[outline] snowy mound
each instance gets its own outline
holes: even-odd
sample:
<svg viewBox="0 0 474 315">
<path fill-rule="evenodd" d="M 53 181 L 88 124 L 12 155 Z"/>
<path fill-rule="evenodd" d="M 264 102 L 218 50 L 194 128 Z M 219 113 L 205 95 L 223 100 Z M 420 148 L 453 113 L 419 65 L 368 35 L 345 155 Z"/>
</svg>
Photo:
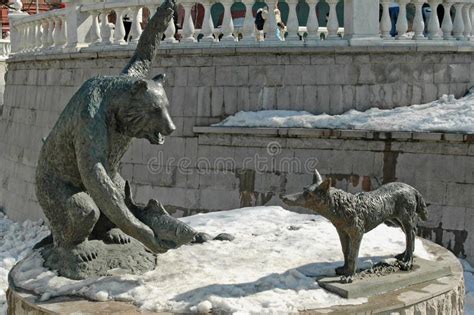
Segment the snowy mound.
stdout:
<svg viewBox="0 0 474 315">
<path fill-rule="evenodd" d="M 440 132 L 474 133 L 474 94 L 470 94 L 463 98 L 456 100 L 453 95 L 444 95 L 437 101 L 421 105 L 415 105 L 387 110 L 373 108 L 363 112 L 351 110 L 341 115 L 314 115 L 305 111 L 268 110 L 256 112 L 240 112 L 212 126 L 238 127 L 299 128 L 356 129 L 360 130 L 393 131 Z"/>
<path fill-rule="evenodd" d="M 5 292 L 8 287 L 8 274 L 11 268 L 19 261 L 27 256 L 31 252 L 31 248 L 38 242 L 48 235 L 49 235 L 49 231 L 46 226 L 42 225 L 41 221 L 36 222 L 26 221 L 20 224 L 13 222 L 4 216 L 4 214 L 0 212 L 0 314 L 6 314 L 6 299 Z"/>
<path fill-rule="evenodd" d="M 181 219 L 198 230 L 214 235 L 224 231 L 235 235 L 236 239 L 231 242 L 213 241 L 197 245 L 188 245 L 158 256 L 158 269 L 141 276 L 120 275 L 79 281 L 62 278 L 42 267 L 42 258 L 36 253 L 19 265 L 15 279 L 17 285 L 32 291 L 46 299 L 57 295 L 74 294 L 101 301 L 112 299 L 132 302 L 144 309 L 153 311 L 206 312 L 212 309 L 225 312 L 262 313 L 285 313 L 336 305 L 365 303 L 365 299 L 347 300 L 327 292 L 318 286 L 313 277 L 320 275 L 334 275 L 334 268 L 341 265 L 343 258 L 337 233 L 333 226 L 320 216 L 296 214 L 277 207 L 256 207 L 223 212 L 197 215 Z M 361 247 L 360 264 L 366 266 L 404 251 L 405 238 L 401 230 L 382 225 L 365 236 Z M 416 255 L 426 259 L 432 258 L 417 239 Z"/>
</svg>

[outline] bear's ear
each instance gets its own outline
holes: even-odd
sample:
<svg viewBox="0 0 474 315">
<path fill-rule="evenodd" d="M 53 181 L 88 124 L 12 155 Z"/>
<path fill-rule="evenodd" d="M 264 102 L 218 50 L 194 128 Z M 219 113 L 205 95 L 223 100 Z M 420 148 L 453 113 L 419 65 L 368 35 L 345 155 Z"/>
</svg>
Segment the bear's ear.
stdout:
<svg viewBox="0 0 474 315">
<path fill-rule="evenodd" d="M 164 72 L 163 74 L 159 74 L 155 76 L 152 80 L 158 83 L 164 84 L 165 82 L 166 84 L 166 75 Z"/>
<path fill-rule="evenodd" d="M 136 95 L 137 94 L 142 93 L 148 89 L 148 84 L 146 80 L 138 79 L 140 80 L 135 81 L 132 86 L 132 90 L 131 91 L 132 95 Z"/>
</svg>

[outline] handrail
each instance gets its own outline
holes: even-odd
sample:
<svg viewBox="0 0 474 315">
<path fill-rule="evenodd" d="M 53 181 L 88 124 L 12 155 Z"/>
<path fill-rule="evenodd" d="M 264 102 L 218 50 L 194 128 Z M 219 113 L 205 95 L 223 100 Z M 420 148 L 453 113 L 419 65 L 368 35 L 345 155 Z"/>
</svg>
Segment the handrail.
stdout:
<svg viewBox="0 0 474 315">
<path fill-rule="evenodd" d="M 228 47 L 232 45 L 258 46 L 260 41 L 270 45 L 293 46 L 318 46 L 324 41 L 324 45 L 397 45 L 401 43 L 408 45 L 425 44 L 474 46 L 474 0 L 397 0 L 400 12 L 396 26 L 392 25 L 390 14 L 390 0 L 344 0 L 344 28 L 339 25 L 341 0 L 326 0 L 324 5 L 321 0 L 305 0 L 309 11 L 306 25 L 301 25 L 297 13 L 298 0 L 286 0 L 289 12 L 286 22 L 286 39 L 282 36 L 278 37 L 278 9 L 275 3 L 268 2 L 268 16 L 263 30 L 256 30 L 255 25 L 254 0 L 241 0 L 245 10 L 239 12 L 239 17 L 232 16 L 231 6 L 238 1 L 228 0 L 217 1 L 211 0 L 201 0 L 197 2 L 189 0 L 178 0 L 180 29 L 172 20 L 164 35 L 163 46 L 168 48 L 201 45 L 216 47 Z M 85 49 L 101 49 L 105 46 L 127 47 L 135 45 L 142 34 L 145 16 L 144 9 L 151 13 L 160 5 L 161 0 L 108 1 L 97 3 L 88 3 L 77 0 L 67 8 L 30 16 L 20 15 L 11 15 L 13 52 L 18 54 L 43 53 L 54 51 L 67 51 Z M 216 17 L 212 17 L 211 8 L 218 3 L 223 6 L 222 22 L 217 28 L 213 23 Z M 414 5 L 415 13 L 410 33 L 407 11 L 408 4 Z M 438 10 L 426 9 L 443 7 L 444 13 L 442 17 L 438 17 Z M 320 15 L 323 6 L 327 6 L 328 13 L 326 17 Z M 128 33 L 123 22 L 125 18 L 131 23 Z M 197 11 L 201 29 L 195 29 Z M 326 26 L 321 28 L 320 22 L 322 18 L 327 20 Z M 109 23 L 113 14 L 116 22 Z"/>
</svg>

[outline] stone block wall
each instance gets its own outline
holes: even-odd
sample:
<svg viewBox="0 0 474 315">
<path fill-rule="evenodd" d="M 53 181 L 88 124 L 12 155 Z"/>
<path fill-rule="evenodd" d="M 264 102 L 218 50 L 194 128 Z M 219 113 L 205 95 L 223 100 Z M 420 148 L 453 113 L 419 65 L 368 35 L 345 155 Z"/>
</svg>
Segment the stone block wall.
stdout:
<svg viewBox="0 0 474 315">
<path fill-rule="evenodd" d="M 465 248 L 471 243 L 474 174 L 472 137 L 461 135 L 411 134 L 376 134 L 358 131 L 341 131 L 273 130 L 252 130 L 251 134 L 241 131 L 238 135 L 193 129 L 197 126 L 207 126 L 241 110 L 282 109 L 305 110 L 312 112 L 338 114 L 350 109 L 363 110 L 374 106 L 388 108 L 432 101 L 444 94 L 464 95 L 474 80 L 472 73 L 472 52 L 446 47 L 439 51 L 414 47 L 382 48 L 363 47 L 181 49 L 161 50 L 151 75 L 166 72 L 168 76 L 166 88 L 171 105 L 170 111 L 178 129 L 163 146 L 152 146 L 143 140 L 135 140 L 123 160 L 121 171 L 124 178 L 132 180 L 136 197 L 141 203 L 152 197 L 158 198 L 178 216 L 201 212 L 264 204 L 280 204 L 278 194 L 298 190 L 312 180 L 311 169 L 317 166 L 322 174 L 333 177 L 339 187 L 355 192 L 377 187 L 384 182 L 399 180 L 414 185 L 425 195 L 430 205 L 430 219 L 422 233 L 462 254 L 462 247 L 472 261 L 474 248 Z M 68 100 L 85 80 L 95 75 L 117 75 L 134 51 L 124 50 L 14 57 L 9 60 L 6 78 L 5 103 L 0 119 L 0 206 L 15 220 L 44 218 L 36 199 L 34 185 L 34 173 L 43 137 L 47 136 Z"/>
</svg>

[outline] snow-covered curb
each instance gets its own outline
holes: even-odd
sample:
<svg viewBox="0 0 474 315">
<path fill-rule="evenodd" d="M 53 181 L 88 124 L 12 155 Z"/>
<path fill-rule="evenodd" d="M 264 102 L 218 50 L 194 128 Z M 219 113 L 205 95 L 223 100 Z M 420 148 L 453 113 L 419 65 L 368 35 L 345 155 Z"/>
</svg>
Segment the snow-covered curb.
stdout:
<svg viewBox="0 0 474 315">
<path fill-rule="evenodd" d="M 242 127 L 265 128 L 307 128 L 340 129 L 383 131 L 442 132 L 474 134 L 474 94 L 471 93 L 464 97 L 456 100 L 453 95 L 443 95 L 439 100 L 429 103 L 396 108 L 388 110 L 373 108 L 363 112 L 352 110 L 340 115 L 330 115 L 324 114 L 314 115 L 305 111 L 271 110 L 266 110 L 254 112 L 247 112 L 241 111 L 219 123 L 211 125 L 217 127 Z"/>
<path fill-rule="evenodd" d="M 62 278 L 42 267 L 42 258 L 36 253 L 21 265 L 22 280 L 19 284 L 46 299 L 62 294 L 74 294 L 101 301 L 112 299 L 133 302 L 143 309 L 154 311 L 171 310 L 185 312 L 204 312 L 211 309 L 227 312 L 263 313 L 288 312 L 339 305 L 364 303 L 367 299 L 347 300 L 329 293 L 318 286 L 313 277 L 318 275 L 332 274 L 342 260 L 339 239 L 333 226 L 320 216 L 296 214 L 277 207 L 256 207 L 193 216 L 181 219 L 200 231 L 204 231 L 212 235 L 225 231 L 235 235 L 236 239 L 232 242 L 211 242 L 200 245 L 186 246 L 159 256 L 159 268 L 142 276 L 127 275 L 78 281 Z M 360 253 L 362 265 L 369 265 L 404 250 L 405 239 L 401 230 L 382 225 L 365 236 Z M 421 242 L 417 241 L 417 256 L 429 259 L 431 255 L 426 252 Z M 21 225 L 6 220 L 6 225 L 16 226 L 13 230 L 21 229 Z M 15 238 L 10 242 L 12 246 L 19 242 L 19 238 Z M 8 270 L 9 265 L 4 267 L 5 275 Z M 23 232 L 31 238 L 26 228 Z M 15 261 L 20 257 L 12 256 Z"/>
<path fill-rule="evenodd" d="M 9 220 L 4 214 L 0 212 L 0 314 L 6 314 L 6 297 L 5 293 L 8 287 L 8 274 L 11 268 L 18 262 L 27 256 L 31 252 L 34 245 L 48 235 L 49 235 L 49 231 L 42 221 L 37 221 L 33 222 L 28 220 L 20 224 Z"/>
</svg>

